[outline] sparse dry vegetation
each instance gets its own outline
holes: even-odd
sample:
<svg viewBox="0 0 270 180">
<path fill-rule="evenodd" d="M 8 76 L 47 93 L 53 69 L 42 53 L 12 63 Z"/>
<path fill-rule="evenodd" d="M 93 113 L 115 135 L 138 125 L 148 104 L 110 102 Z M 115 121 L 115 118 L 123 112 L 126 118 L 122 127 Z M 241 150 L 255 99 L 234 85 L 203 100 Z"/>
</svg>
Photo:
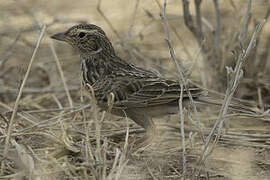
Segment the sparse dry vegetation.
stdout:
<svg viewBox="0 0 270 180">
<path fill-rule="evenodd" d="M 269 0 L 219 0 L 193 0 L 165 1 L 161 0 L 131 1 L 120 0 L 112 1 L 106 0 L 86 1 L 9 0 L 1 2 L 0 7 L 0 139 L 0 179 L 162 179 L 212 179 L 216 180 L 239 179 L 265 180 L 270 179 L 270 136 L 269 132 L 270 76 L 270 25 L 269 21 L 270 5 Z M 80 63 L 78 54 L 65 44 L 52 42 L 49 35 L 81 22 L 95 23 L 103 28 L 112 41 L 120 57 L 130 62 L 149 69 L 157 69 L 160 73 L 183 82 L 183 90 L 188 88 L 189 83 L 201 84 L 202 88 L 208 89 L 209 93 L 220 106 L 212 105 L 207 106 L 191 103 L 190 108 L 183 108 L 179 101 L 181 114 L 156 120 L 159 132 L 157 140 L 143 150 L 129 154 L 128 150 L 134 140 L 143 135 L 144 130 L 127 118 L 120 118 L 107 112 L 101 112 L 95 104 L 95 100 L 83 91 L 80 81 Z M 230 103 L 236 104 L 240 107 L 248 107 L 251 112 L 230 108 Z"/>
</svg>

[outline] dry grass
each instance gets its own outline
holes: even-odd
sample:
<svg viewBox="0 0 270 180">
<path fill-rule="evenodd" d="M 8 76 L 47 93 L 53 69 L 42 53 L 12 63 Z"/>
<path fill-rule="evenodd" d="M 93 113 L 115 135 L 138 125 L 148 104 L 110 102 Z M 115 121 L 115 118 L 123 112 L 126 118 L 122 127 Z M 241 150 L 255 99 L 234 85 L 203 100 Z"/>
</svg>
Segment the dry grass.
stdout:
<svg viewBox="0 0 270 180">
<path fill-rule="evenodd" d="M 248 9 L 248 1 L 239 0 L 237 4 L 232 1 L 203 1 L 200 5 L 201 9 L 196 11 L 195 4 L 190 1 L 190 12 L 193 22 L 189 19 L 195 29 L 185 23 L 186 18 L 183 13 L 182 1 L 169 1 L 165 12 L 162 0 L 143 1 L 105 0 L 101 1 L 73 0 L 49 2 L 44 0 L 13 0 L 0 3 L 0 14 L 2 18 L 0 25 L 0 105 L 0 151 L 1 173 L 0 178 L 5 179 L 205 179 L 269 179 L 270 175 L 269 115 L 266 111 L 270 103 L 270 66 L 269 62 L 270 34 L 270 23 L 266 20 L 262 30 L 257 32 L 251 41 L 255 28 L 269 13 L 269 4 L 267 0 L 253 1 Z M 145 131 L 128 119 L 116 117 L 105 112 L 100 112 L 93 99 L 81 90 L 80 77 L 80 64 L 78 55 L 68 45 L 57 43 L 53 45 L 48 36 L 82 21 L 93 23 L 103 27 L 113 42 L 120 56 L 139 66 L 156 69 L 162 74 L 176 79 L 181 75 L 180 79 L 184 82 L 190 79 L 198 81 L 205 88 L 214 90 L 226 94 L 224 106 L 191 107 L 190 109 L 180 109 L 183 115 L 156 119 L 159 131 L 158 140 L 141 152 L 128 154 L 127 150 L 133 140 L 141 136 Z M 243 99 L 239 103 L 253 105 L 257 114 L 246 114 L 226 109 L 233 96 Z M 38 42 L 43 24 L 47 27 L 42 42 Z M 232 67 L 227 75 L 226 66 Z M 239 78 L 243 69 L 243 78 Z M 159 15 L 163 12 L 163 20 Z M 198 8 L 199 1 L 195 0 Z M 221 96 L 217 100 L 221 102 Z"/>
</svg>

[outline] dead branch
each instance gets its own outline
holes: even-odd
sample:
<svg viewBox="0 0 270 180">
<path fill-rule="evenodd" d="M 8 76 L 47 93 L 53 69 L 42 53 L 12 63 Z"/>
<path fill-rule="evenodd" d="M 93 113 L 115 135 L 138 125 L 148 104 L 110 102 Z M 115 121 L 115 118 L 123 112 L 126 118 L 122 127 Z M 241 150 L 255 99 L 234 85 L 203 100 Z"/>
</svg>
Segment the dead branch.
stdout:
<svg viewBox="0 0 270 180">
<path fill-rule="evenodd" d="M 196 121 L 197 119 L 198 124 L 200 124 L 200 120 L 198 112 L 195 104 L 191 94 L 189 90 L 188 82 L 185 77 L 183 72 L 182 69 L 184 69 L 182 64 L 180 60 L 179 62 L 176 56 L 175 52 L 171 43 L 170 35 L 167 22 L 166 15 L 166 0 L 164 0 L 164 5 L 163 12 L 161 16 L 162 21 L 164 30 L 165 32 L 166 38 L 165 40 L 167 43 L 171 57 L 175 64 L 178 72 L 179 78 L 179 82 L 182 83 L 184 87 L 186 92 L 187 92 L 189 98 L 194 112 L 196 116 Z M 202 133 L 201 136 L 201 137 L 204 142 L 204 137 Z M 198 127 L 199 129 L 202 127 Z"/>
<path fill-rule="evenodd" d="M 216 60 L 219 59 L 220 55 L 220 31 L 221 27 L 220 22 L 220 14 L 218 0 L 213 0 L 214 5 L 215 9 L 215 13 L 216 27 L 214 31 L 214 48 L 215 54 L 214 52 L 215 57 L 215 62 L 217 62 Z"/>
<path fill-rule="evenodd" d="M 221 135 L 221 131 L 223 126 L 224 121 L 226 121 L 225 117 L 227 113 L 230 102 L 243 76 L 243 72 L 242 68 L 245 61 L 249 55 L 255 44 L 257 37 L 258 34 L 261 30 L 265 22 L 265 20 L 263 20 L 257 27 L 251 39 L 247 48 L 242 50 L 242 51 L 239 55 L 237 61 L 237 63 L 234 69 L 231 68 L 227 68 L 227 79 L 228 81 L 226 93 L 223 104 L 220 111 L 218 118 L 211 131 L 207 138 L 204 148 L 203 152 L 198 161 L 198 164 L 201 170 L 201 163 L 203 163 L 211 153 L 218 142 Z M 209 147 L 211 139 L 214 137 L 215 132 L 217 129 L 218 126 L 218 132 L 211 147 Z"/>
<path fill-rule="evenodd" d="M 192 17 L 190 13 L 189 6 L 189 0 L 182 0 L 183 4 L 184 20 L 185 23 L 188 28 L 193 34 L 202 50 L 203 53 L 205 53 L 208 51 L 203 43 L 204 36 L 202 32 L 202 27 L 200 9 L 201 0 L 195 0 L 196 16 L 196 26 L 195 24 Z"/>
</svg>

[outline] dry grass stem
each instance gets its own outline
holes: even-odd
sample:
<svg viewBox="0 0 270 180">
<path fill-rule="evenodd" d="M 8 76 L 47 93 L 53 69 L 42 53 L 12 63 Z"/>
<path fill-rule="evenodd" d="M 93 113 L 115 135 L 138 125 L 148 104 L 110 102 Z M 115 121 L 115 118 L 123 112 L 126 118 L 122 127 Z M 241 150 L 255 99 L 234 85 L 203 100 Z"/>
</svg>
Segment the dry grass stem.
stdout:
<svg viewBox="0 0 270 180">
<path fill-rule="evenodd" d="M 36 54 L 39 46 L 44 34 L 46 27 L 44 24 L 41 30 L 40 34 L 37 40 L 36 46 L 33 53 L 29 63 L 28 67 L 21 85 L 20 84 L 19 92 L 16 99 L 13 110 L 11 118 L 9 122 L 8 130 L 7 132 L 7 136 L 5 140 L 5 144 L 3 156 L 6 157 L 8 152 L 9 144 L 11 135 L 13 128 L 14 120 L 17 113 L 17 111 L 19 104 L 20 99 L 22 95 L 22 91 L 24 87 L 28 77 L 33 63 L 35 59 Z M 3 161 L 2 160 L 1 167 L 2 174 L 5 166 Z"/>
</svg>

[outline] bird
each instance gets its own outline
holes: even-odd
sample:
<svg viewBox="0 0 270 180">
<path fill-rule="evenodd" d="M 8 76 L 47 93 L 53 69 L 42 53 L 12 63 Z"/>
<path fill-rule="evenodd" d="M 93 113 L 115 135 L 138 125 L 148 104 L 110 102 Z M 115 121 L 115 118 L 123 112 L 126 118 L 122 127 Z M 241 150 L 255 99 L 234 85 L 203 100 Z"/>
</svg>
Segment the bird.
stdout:
<svg viewBox="0 0 270 180">
<path fill-rule="evenodd" d="M 179 110 L 179 101 L 181 90 L 181 85 L 178 80 L 174 80 L 166 78 L 156 71 L 149 70 L 142 68 L 130 63 L 119 57 L 107 35 L 99 26 L 92 24 L 79 24 L 71 27 L 65 31 L 57 33 L 51 36 L 52 39 L 65 42 L 69 44 L 79 52 L 81 61 L 82 83 L 85 88 L 88 92 L 93 91 L 97 104 L 102 110 L 109 110 L 111 96 L 113 96 L 113 104 L 109 113 L 123 117 L 127 117 L 146 130 L 145 135 L 140 139 L 136 141 L 137 147 L 140 148 L 151 142 L 156 134 L 156 126 L 152 118 L 174 114 L 177 114 Z M 205 91 L 195 85 L 190 85 L 189 90 L 194 101 L 206 95 Z M 183 90 L 183 106 L 187 106 L 190 102 L 187 90 Z"/>
</svg>

